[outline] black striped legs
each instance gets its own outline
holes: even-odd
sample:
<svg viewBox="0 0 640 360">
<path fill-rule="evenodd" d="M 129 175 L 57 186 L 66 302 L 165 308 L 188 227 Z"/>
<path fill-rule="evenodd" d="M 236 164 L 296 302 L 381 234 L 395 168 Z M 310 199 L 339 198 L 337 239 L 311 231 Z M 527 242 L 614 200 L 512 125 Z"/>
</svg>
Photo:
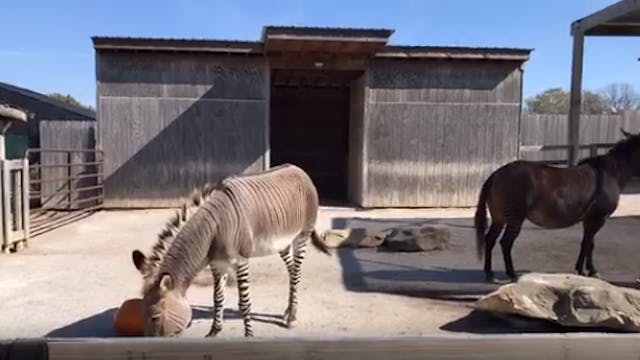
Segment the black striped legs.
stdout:
<svg viewBox="0 0 640 360">
<path fill-rule="evenodd" d="M 239 296 L 239 309 L 244 321 L 245 333 L 245 337 L 252 337 L 253 333 L 251 317 L 251 309 L 249 285 L 249 265 L 248 260 L 245 260 L 238 264 L 236 269 L 237 277 L 237 284 Z"/>
<path fill-rule="evenodd" d="M 207 337 L 215 336 L 222 330 L 223 316 L 225 301 L 225 296 L 224 291 L 228 275 L 227 273 L 222 274 L 213 267 L 211 269 L 213 274 L 214 282 L 213 305 L 214 303 L 213 316 L 213 320 L 212 325 L 210 331 L 207 335 Z"/>
<path fill-rule="evenodd" d="M 297 319 L 297 304 L 298 306 L 297 291 L 301 276 L 301 266 L 306 253 L 306 247 L 308 236 L 298 236 L 293 242 L 293 252 L 291 251 L 292 246 L 288 247 L 279 254 L 281 256 L 287 268 L 289 276 L 289 297 L 288 306 L 284 313 L 283 318 L 288 328 L 294 327 Z"/>
</svg>

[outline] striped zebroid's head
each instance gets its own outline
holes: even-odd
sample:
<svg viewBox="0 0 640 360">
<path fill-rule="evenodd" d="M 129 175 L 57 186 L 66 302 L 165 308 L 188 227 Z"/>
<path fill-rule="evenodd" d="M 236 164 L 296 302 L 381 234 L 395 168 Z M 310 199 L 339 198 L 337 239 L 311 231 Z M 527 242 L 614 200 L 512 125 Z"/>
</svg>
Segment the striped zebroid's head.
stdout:
<svg viewBox="0 0 640 360">
<path fill-rule="evenodd" d="M 176 286 L 176 282 L 169 273 L 165 273 L 158 276 L 152 281 L 145 286 L 143 293 L 144 336 L 178 336 L 185 329 L 189 326 L 192 315 L 192 311 L 188 300 Z M 145 276 L 147 271 L 150 271 L 147 258 L 143 253 L 138 250 L 134 250 L 132 256 L 134 264 L 139 271 Z"/>
<path fill-rule="evenodd" d="M 184 203 L 182 207 L 165 225 L 152 249 L 151 255 L 147 257 L 141 251 L 136 249 L 132 253 L 132 260 L 137 270 L 143 275 L 143 306 L 146 336 L 176 336 L 189 326 L 192 315 L 191 308 L 185 294 L 184 277 L 175 278 L 169 273 L 160 269 L 165 257 L 177 235 L 194 213 L 213 192 L 215 188 L 215 184 L 206 184 L 200 189 L 194 190 L 189 199 Z M 168 265 L 166 266 L 175 270 L 175 266 Z"/>
</svg>

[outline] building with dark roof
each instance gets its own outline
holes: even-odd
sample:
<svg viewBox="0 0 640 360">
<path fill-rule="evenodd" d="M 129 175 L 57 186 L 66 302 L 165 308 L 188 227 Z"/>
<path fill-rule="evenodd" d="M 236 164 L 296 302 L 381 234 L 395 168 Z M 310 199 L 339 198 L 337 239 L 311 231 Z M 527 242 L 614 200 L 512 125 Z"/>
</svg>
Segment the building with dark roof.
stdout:
<svg viewBox="0 0 640 360">
<path fill-rule="evenodd" d="M 35 148 L 40 147 L 40 121 L 62 121 L 66 120 L 83 121 L 95 121 L 96 117 L 96 112 L 74 106 L 41 93 L 6 83 L 0 81 L 0 102 L 2 102 L 13 105 L 25 110 L 28 114 L 28 121 L 25 123 L 16 123 L 11 126 L 7 133 L 7 153 L 9 157 L 21 157 L 26 147 Z"/>
<path fill-rule="evenodd" d="M 528 59 L 532 49 L 481 47 L 403 46 L 389 44 L 392 29 L 369 29 L 266 26 L 259 41 L 101 37 L 92 37 L 96 58 L 97 100 L 99 145 L 105 153 L 105 205 L 116 207 L 161 207 L 178 205 L 193 187 L 233 174 L 257 171 L 285 162 L 298 164 L 311 175 L 324 202 L 332 200 L 367 207 L 473 206 L 484 178 L 498 166 L 517 158 L 522 98 L 523 65 Z"/>
</svg>

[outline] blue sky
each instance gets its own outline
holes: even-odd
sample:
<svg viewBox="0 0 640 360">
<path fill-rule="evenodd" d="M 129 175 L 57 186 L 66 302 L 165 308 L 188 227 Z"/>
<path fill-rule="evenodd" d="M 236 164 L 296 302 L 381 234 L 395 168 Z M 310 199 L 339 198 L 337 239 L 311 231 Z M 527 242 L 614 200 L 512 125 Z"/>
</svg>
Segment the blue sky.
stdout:
<svg viewBox="0 0 640 360">
<path fill-rule="evenodd" d="M 69 93 L 84 103 L 95 106 L 95 85 L 94 56 L 90 37 L 94 35 L 243 39 L 258 40 L 263 25 L 293 25 L 371 27 L 390 27 L 396 30 L 390 43 L 412 45 L 441 45 L 519 47 L 534 49 L 531 60 L 525 65 L 524 96 L 532 95 L 549 87 L 569 88 L 571 45 L 569 30 L 570 22 L 617 1 L 613 0 L 373 0 L 310 1 L 294 0 L 173 0 L 99 1 L 64 0 L 52 1 L 2 0 L 3 21 L 0 36 L 0 80 L 42 92 Z M 611 82 L 629 81 L 640 92 L 639 38 L 607 38 L 587 38 L 585 53 L 584 88 L 597 89 Z"/>
</svg>

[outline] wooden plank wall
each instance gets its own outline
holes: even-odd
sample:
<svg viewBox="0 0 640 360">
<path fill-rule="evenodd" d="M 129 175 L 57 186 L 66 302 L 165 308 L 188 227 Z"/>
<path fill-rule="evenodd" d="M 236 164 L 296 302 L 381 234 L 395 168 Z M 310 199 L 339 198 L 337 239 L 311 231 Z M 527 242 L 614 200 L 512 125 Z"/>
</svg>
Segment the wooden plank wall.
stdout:
<svg viewBox="0 0 640 360">
<path fill-rule="evenodd" d="M 364 103 L 365 91 L 365 74 L 361 74 L 357 79 L 353 80 L 350 86 L 349 121 L 349 135 L 348 184 L 348 200 L 355 204 L 362 204 L 366 177 L 363 172 L 364 168 L 363 163 L 364 125 L 365 107 Z"/>
<path fill-rule="evenodd" d="M 209 181 L 216 181 L 231 174 L 256 171 L 264 169 L 265 137 L 269 92 L 268 81 L 269 75 L 265 60 L 260 57 L 210 54 L 99 52 L 97 56 L 98 100 L 100 129 L 99 141 L 105 153 L 105 207 L 171 207 L 179 205 L 192 189 Z"/>
<path fill-rule="evenodd" d="M 580 144 L 603 143 L 614 143 L 622 138 L 620 128 L 633 132 L 640 132 L 640 113 L 627 113 L 620 115 L 582 115 L 580 126 Z M 520 135 L 522 146 L 533 145 L 568 145 L 568 115 L 542 114 L 526 114 L 522 116 Z M 567 151 L 559 150 L 539 152 L 522 152 L 520 158 L 524 160 L 541 161 L 567 161 Z M 589 156 L 588 148 L 580 151 L 579 158 Z"/>
<path fill-rule="evenodd" d="M 380 60 L 373 62 L 367 72 L 366 85 L 364 150 L 365 156 L 363 173 L 366 177 L 362 205 L 366 207 L 442 207 L 473 206 L 477 200 L 477 194 L 486 176 L 498 166 L 518 158 L 518 127 L 521 105 L 521 86 L 522 72 L 517 62 L 499 61 L 405 60 Z"/>
<path fill-rule="evenodd" d="M 56 149 L 95 149 L 96 143 L 96 121 L 41 120 L 39 124 L 39 139 L 41 148 Z M 67 194 L 58 194 L 63 191 L 97 185 L 97 178 L 90 177 L 71 181 L 57 181 L 42 183 L 41 187 L 42 199 L 52 198 L 42 207 L 54 209 L 59 209 L 61 204 L 66 204 Z M 46 179 L 56 179 L 84 174 L 96 173 L 97 168 L 94 164 L 84 166 L 45 168 L 41 168 L 41 178 Z M 44 152 L 39 155 L 41 165 L 64 164 L 69 161 L 68 153 L 60 153 Z M 70 159 L 73 163 L 92 162 L 96 161 L 94 153 L 73 153 Z M 93 190 L 71 194 L 71 200 L 75 200 L 97 196 L 99 193 Z M 72 207 L 74 209 L 90 207 L 99 204 L 93 201 L 88 201 Z"/>
</svg>

